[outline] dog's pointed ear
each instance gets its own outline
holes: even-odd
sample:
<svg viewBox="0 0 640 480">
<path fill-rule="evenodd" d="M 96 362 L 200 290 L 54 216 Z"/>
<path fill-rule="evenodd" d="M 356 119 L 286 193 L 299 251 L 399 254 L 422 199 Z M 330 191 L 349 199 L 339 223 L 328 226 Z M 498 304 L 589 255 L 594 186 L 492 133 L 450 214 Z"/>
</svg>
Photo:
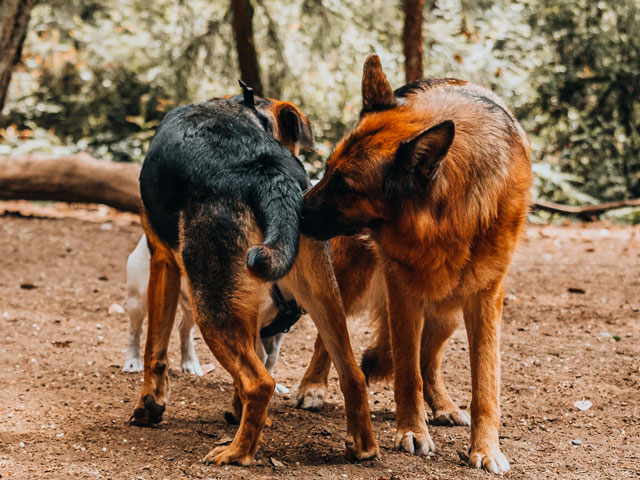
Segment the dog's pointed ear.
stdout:
<svg viewBox="0 0 640 480">
<path fill-rule="evenodd" d="M 453 141 L 455 133 L 455 126 L 453 121 L 447 120 L 418 134 L 407 141 L 401 143 L 397 151 L 394 164 L 398 168 L 411 171 L 423 178 L 430 179 L 434 174 L 441 161 L 446 155 Z"/>
<path fill-rule="evenodd" d="M 386 110 L 396 106 L 397 102 L 393 92 L 382 69 L 381 63 L 379 57 L 375 54 L 371 54 L 366 59 L 363 70 L 362 87 L 362 93 L 363 103 L 361 112 L 361 116 L 370 112 Z"/>
<path fill-rule="evenodd" d="M 442 159 L 446 156 L 453 141 L 455 133 L 454 121 L 448 120 L 426 130 L 420 132 L 402 143 L 397 150 L 395 158 L 384 179 L 384 189 L 389 199 L 393 201 L 406 199 L 416 195 L 428 187 L 435 176 Z"/>
<path fill-rule="evenodd" d="M 297 108 L 293 104 L 287 103 L 282 103 L 277 110 L 276 117 L 279 140 L 284 144 L 297 156 L 299 147 L 308 151 L 313 151 L 315 144 L 312 129 L 309 121 L 305 115 Z"/>
</svg>

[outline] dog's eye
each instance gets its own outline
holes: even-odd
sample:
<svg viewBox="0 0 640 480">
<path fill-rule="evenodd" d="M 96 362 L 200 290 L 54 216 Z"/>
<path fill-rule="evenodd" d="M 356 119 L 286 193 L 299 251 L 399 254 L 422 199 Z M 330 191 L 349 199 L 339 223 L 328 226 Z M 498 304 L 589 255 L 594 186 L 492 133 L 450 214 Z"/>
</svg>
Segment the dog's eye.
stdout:
<svg viewBox="0 0 640 480">
<path fill-rule="evenodd" d="M 355 191 L 347 182 L 343 175 L 340 171 L 334 173 L 332 180 L 332 184 L 333 188 L 336 192 L 345 194 L 348 193 L 354 193 Z"/>
</svg>

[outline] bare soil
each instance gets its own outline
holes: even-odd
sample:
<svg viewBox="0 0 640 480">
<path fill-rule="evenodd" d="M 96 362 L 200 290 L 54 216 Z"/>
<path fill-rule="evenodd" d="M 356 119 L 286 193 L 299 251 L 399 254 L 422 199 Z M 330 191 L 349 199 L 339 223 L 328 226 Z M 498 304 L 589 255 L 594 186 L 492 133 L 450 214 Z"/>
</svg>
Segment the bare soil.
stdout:
<svg viewBox="0 0 640 480">
<path fill-rule="evenodd" d="M 219 366 L 202 378 L 180 374 L 177 335 L 172 340 L 171 398 L 163 422 L 156 428 L 143 429 L 127 425 L 141 386 L 142 374 L 121 374 L 129 317 L 107 312 L 112 303 L 124 304 L 124 266 L 142 231 L 135 216 L 115 213 L 104 207 L 33 206 L 19 202 L 0 204 L 0 275 L 0 479 L 110 478 L 114 479 L 305 478 L 486 478 L 488 474 L 466 468 L 458 456 L 469 445 L 468 427 L 429 427 L 438 450 L 434 457 L 420 458 L 392 451 L 394 416 L 393 392 L 389 385 L 371 385 L 369 395 L 375 433 L 381 447 L 382 459 L 355 465 L 344 460 L 345 417 L 334 371 L 327 405 L 316 414 L 293 408 L 294 391 L 311 355 L 316 328 L 305 317 L 286 338 L 276 372 L 277 380 L 293 389 L 290 397 L 274 396 L 270 409 L 273 425 L 265 429 L 254 467 L 206 466 L 200 462 L 210 449 L 234 435 L 236 427 L 225 423 L 224 414 L 230 407 L 232 388 L 230 376 Z M 640 478 L 640 229 L 602 224 L 575 224 L 564 226 L 530 226 L 508 276 L 502 340 L 502 448 L 513 466 L 505 478 L 522 479 Z M 443 367 L 451 394 L 460 405 L 468 405 L 470 398 L 467 340 L 462 329 L 451 340 Z M 357 357 L 372 336 L 366 319 L 354 319 L 350 326 Z M 217 363 L 200 338 L 195 342 L 202 364 Z M 584 399 L 593 403 L 587 411 L 578 410 L 573 403 Z"/>
</svg>

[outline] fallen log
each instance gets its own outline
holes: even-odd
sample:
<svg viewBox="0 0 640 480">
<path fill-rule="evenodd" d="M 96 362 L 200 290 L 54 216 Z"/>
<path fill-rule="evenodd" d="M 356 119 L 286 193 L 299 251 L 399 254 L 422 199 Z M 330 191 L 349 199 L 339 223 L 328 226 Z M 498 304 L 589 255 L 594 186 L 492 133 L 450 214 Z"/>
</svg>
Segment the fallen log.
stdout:
<svg viewBox="0 0 640 480">
<path fill-rule="evenodd" d="M 139 181 L 140 165 L 131 163 L 116 163 L 98 160 L 85 153 L 80 153 L 72 156 L 62 157 L 51 157 L 40 154 L 34 154 L 15 156 L 0 156 L 0 200 L 35 200 L 92 203 L 101 203 L 123 211 L 139 213 L 140 206 Z M 565 205 L 541 199 L 534 199 L 531 207 L 559 214 L 572 215 L 586 221 L 593 220 L 606 211 L 623 207 L 640 206 L 640 199 L 624 200 L 595 205 L 577 206 Z"/>
<path fill-rule="evenodd" d="M 139 213 L 140 208 L 139 179 L 140 165 L 132 163 L 116 163 L 98 160 L 84 152 L 71 156 L 55 158 L 40 154 L 34 154 L 15 156 L 0 156 L 0 200 L 14 200 L 18 199 L 90 203 L 101 203 L 123 211 Z"/>
<path fill-rule="evenodd" d="M 614 202 L 609 202 L 595 205 L 577 206 L 570 206 L 544 200 L 537 199 L 532 202 L 532 207 L 551 212 L 568 215 L 574 215 L 585 221 L 591 221 L 595 219 L 601 214 L 609 210 L 617 209 L 627 207 L 640 206 L 640 199 L 623 200 Z"/>
</svg>

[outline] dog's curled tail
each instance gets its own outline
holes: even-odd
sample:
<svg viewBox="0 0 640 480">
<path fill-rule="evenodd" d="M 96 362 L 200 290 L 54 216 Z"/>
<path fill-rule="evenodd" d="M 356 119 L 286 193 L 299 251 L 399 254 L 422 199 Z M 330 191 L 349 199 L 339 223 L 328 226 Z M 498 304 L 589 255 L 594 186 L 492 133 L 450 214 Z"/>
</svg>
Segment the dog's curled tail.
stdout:
<svg viewBox="0 0 640 480">
<path fill-rule="evenodd" d="M 286 275 L 291 268 L 298 253 L 300 230 L 300 210 L 302 199 L 302 191 L 300 186 L 283 176 L 258 187 L 254 209 L 257 220 L 263 232 L 263 243 L 252 247 L 248 251 L 246 263 L 250 273 L 260 279 L 267 281 L 275 281 Z"/>
</svg>

